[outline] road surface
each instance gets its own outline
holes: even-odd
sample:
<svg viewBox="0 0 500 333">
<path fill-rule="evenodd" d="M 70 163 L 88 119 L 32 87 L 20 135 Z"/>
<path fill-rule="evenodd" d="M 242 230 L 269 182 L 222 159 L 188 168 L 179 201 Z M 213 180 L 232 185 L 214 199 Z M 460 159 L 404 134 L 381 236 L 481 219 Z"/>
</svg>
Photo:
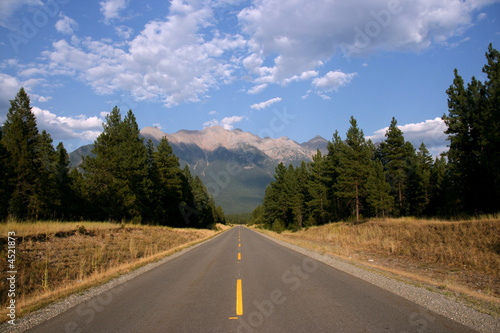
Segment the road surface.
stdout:
<svg viewBox="0 0 500 333">
<path fill-rule="evenodd" d="M 243 333 L 260 332 L 312 333 L 317 332 L 394 332 L 403 333 L 418 332 L 422 333 L 439 332 L 474 332 L 472 330 L 380 288 L 279 245 L 255 232 L 243 227 L 236 227 L 179 257 L 172 260 L 65 312 L 28 331 L 40 333 L 71 332 L 114 332 L 118 333 L 135 332 L 204 332 L 239 332 Z"/>
</svg>

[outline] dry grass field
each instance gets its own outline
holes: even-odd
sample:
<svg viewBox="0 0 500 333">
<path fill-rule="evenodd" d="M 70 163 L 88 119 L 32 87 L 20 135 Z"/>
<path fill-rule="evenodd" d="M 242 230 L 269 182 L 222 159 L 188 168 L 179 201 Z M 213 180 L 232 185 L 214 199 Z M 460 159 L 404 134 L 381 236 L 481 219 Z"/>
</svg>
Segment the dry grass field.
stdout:
<svg viewBox="0 0 500 333">
<path fill-rule="evenodd" d="M 185 247 L 213 236 L 218 232 L 211 230 L 187 229 L 176 229 L 161 227 L 82 222 L 76 223 L 43 222 L 39 223 L 14 223 L 0 224 L 0 243 L 1 253 L 0 268 L 2 275 L 0 282 L 0 293 L 1 317 L 5 318 L 8 295 L 2 291 L 8 290 L 6 276 L 7 268 L 7 233 L 13 230 L 16 234 L 16 293 L 17 315 L 32 311 L 42 306 L 76 292 L 104 282 L 152 261 L 158 260 Z M 227 227 L 221 225 L 219 229 Z"/>
<path fill-rule="evenodd" d="M 480 220 L 460 221 L 455 222 L 432 220 L 402 219 L 389 219 L 385 221 L 372 221 L 355 225 L 351 223 L 334 223 L 317 227 L 313 227 L 297 232 L 271 233 L 276 237 L 292 243 L 324 253 L 336 256 L 377 268 L 381 268 L 390 274 L 422 284 L 432 289 L 474 302 L 481 302 L 481 307 L 500 316 L 500 220 L 493 218 L 485 218 Z"/>
</svg>

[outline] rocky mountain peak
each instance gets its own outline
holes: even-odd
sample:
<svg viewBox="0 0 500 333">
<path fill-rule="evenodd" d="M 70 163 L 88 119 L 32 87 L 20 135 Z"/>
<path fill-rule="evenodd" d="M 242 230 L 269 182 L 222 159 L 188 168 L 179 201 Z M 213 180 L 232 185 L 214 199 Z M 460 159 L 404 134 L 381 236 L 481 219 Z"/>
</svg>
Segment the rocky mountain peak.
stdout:
<svg viewBox="0 0 500 333">
<path fill-rule="evenodd" d="M 165 135 L 182 166 L 188 164 L 193 174 L 199 176 L 217 203 L 221 205 L 226 213 L 232 213 L 251 212 L 257 205 L 261 204 L 267 185 L 272 181 L 276 165 L 280 163 L 299 165 L 303 161 L 311 161 L 319 148 L 325 154 L 328 141 L 318 136 L 304 143 L 300 144 L 288 137 L 272 138 L 262 138 L 249 132 L 242 131 L 241 129 L 227 130 L 219 126 L 214 126 L 198 130 L 183 130 L 170 134 L 164 133 L 161 129 L 154 127 L 146 127 L 141 130 L 141 136 L 147 140 L 150 139 L 157 145 Z M 77 166 L 81 161 L 81 156 L 91 155 L 92 145 L 82 147 L 69 155 L 73 166 Z"/>
</svg>

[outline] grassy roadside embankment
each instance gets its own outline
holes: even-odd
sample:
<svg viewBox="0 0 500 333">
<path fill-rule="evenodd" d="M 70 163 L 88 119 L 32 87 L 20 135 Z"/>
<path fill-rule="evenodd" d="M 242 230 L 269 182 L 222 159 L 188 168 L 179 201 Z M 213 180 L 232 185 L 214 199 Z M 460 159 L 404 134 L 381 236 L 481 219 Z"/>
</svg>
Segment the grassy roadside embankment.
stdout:
<svg viewBox="0 0 500 333">
<path fill-rule="evenodd" d="M 7 289 L 6 271 L 9 271 L 7 259 L 7 234 L 11 231 L 16 232 L 16 316 L 18 317 L 72 294 L 106 282 L 113 278 L 138 268 L 146 264 L 157 260 L 216 235 L 219 231 L 201 229 L 175 229 L 166 227 L 84 222 L 74 223 L 46 222 L 30 223 L 9 223 L 0 225 L 0 246 L 1 252 L 0 268 L 2 275 L 0 282 L 1 295 L 0 300 L 2 322 L 8 320 L 6 308 L 8 300 Z M 219 229 L 229 227 L 218 225 Z"/>
<path fill-rule="evenodd" d="M 306 229 L 296 232 L 286 231 L 280 234 L 265 230 L 266 234 L 308 249 L 342 258 L 380 270 L 393 277 L 410 282 L 464 301 L 481 311 L 500 317 L 500 219 L 486 219 L 454 222 L 433 220 L 402 219 L 377 220 L 359 224 L 346 223 L 340 222 Z"/>
</svg>

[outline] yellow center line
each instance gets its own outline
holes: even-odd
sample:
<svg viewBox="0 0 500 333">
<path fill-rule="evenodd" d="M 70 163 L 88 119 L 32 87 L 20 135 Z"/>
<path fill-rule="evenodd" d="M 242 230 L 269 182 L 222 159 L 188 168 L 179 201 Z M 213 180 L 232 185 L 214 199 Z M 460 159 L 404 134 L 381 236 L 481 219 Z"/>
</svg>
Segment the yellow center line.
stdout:
<svg viewBox="0 0 500 333">
<path fill-rule="evenodd" d="M 238 279 L 237 282 L 237 288 L 236 307 L 236 315 L 238 316 L 242 316 L 243 314 L 242 294 L 242 284 L 241 279 Z"/>
<path fill-rule="evenodd" d="M 241 253 L 238 253 L 238 260 L 241 260 Z"/>
</svg>

